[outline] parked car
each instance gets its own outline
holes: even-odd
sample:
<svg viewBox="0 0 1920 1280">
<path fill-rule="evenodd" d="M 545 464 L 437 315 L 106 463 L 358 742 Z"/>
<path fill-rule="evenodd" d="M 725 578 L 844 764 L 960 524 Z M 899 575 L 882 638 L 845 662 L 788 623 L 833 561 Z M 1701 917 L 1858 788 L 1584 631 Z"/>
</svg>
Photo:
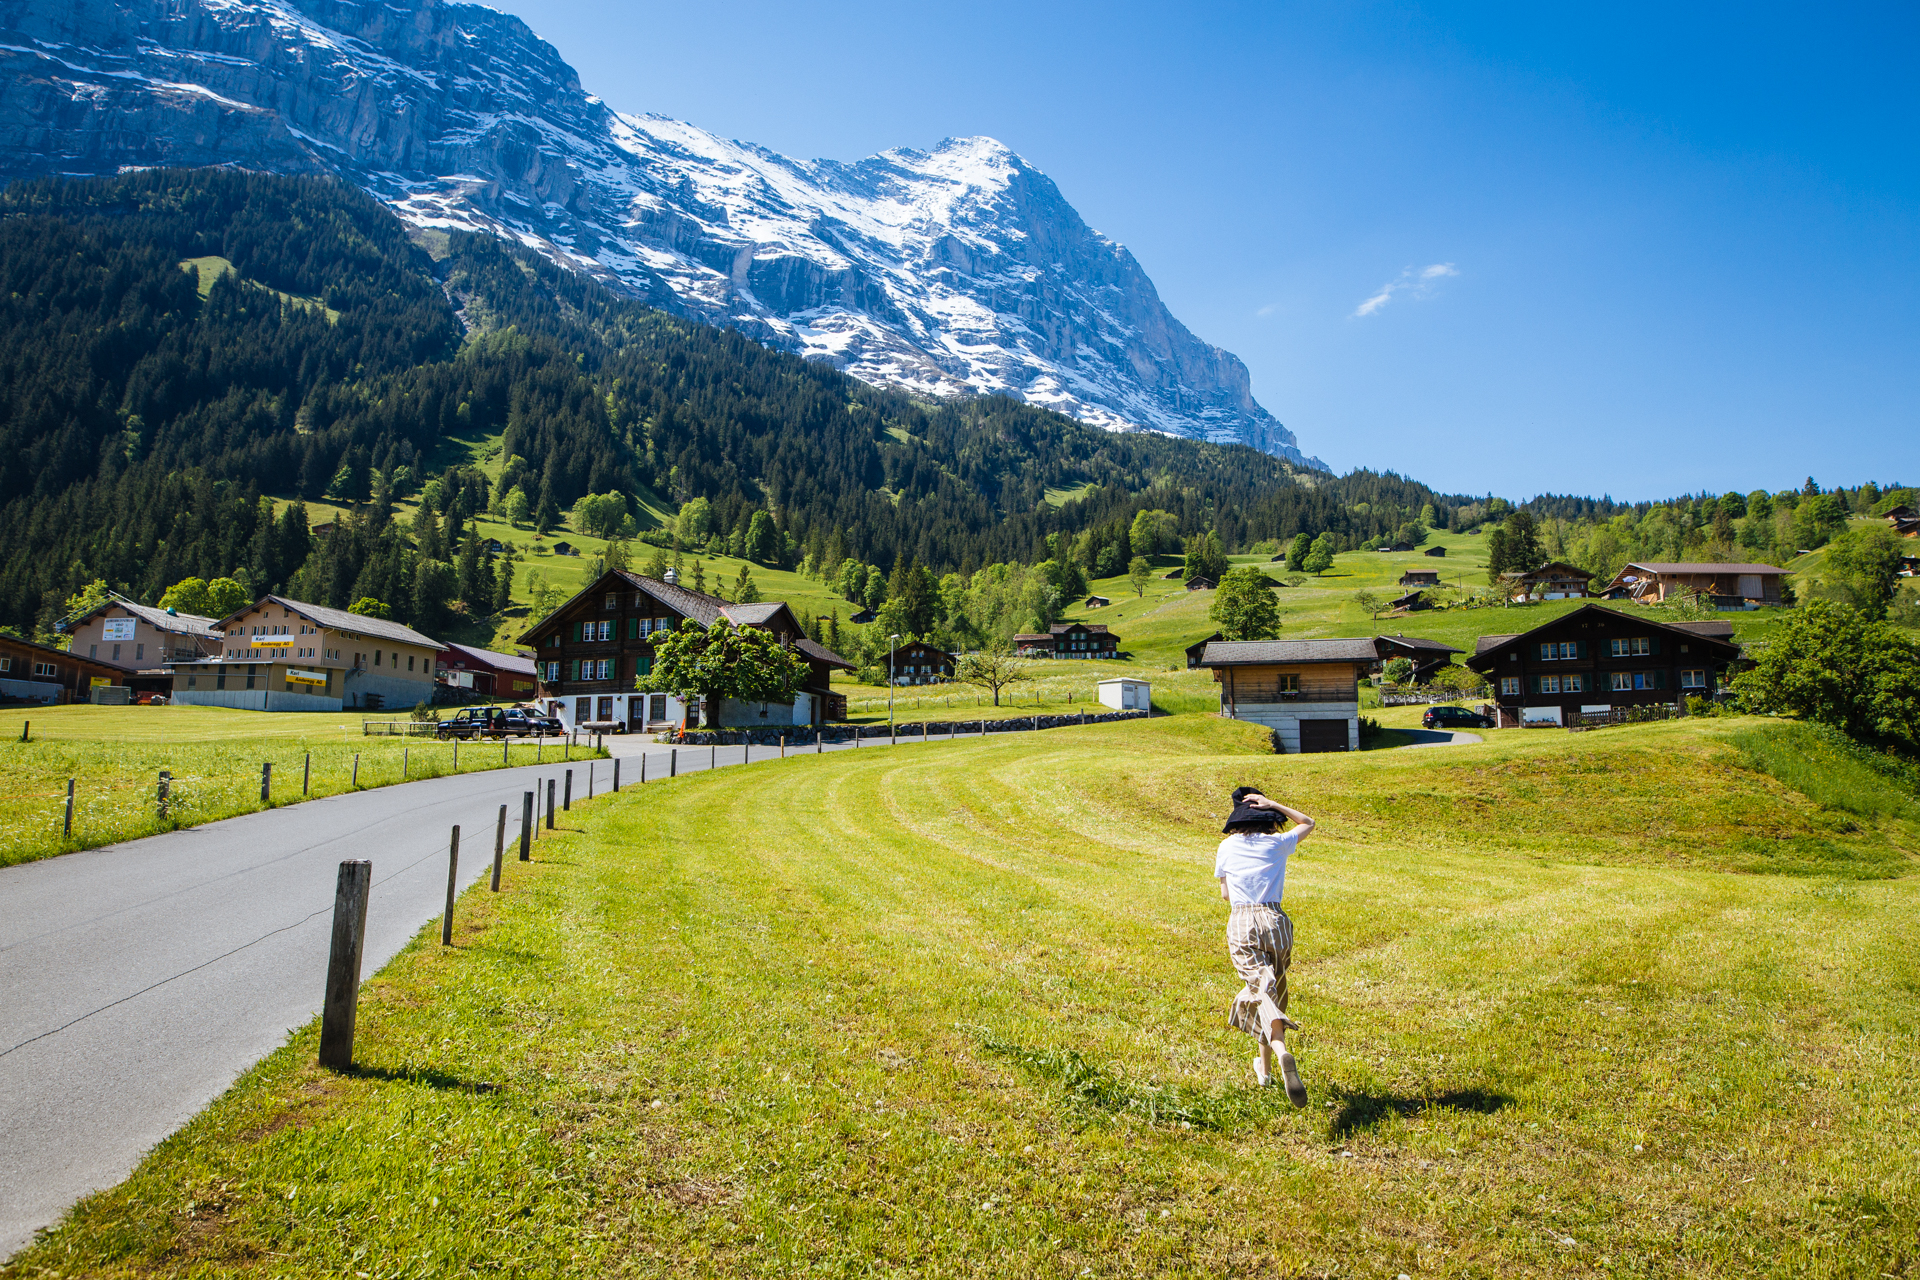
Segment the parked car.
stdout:
<svg viewBox="0 0 1920 1280">
<path fill-rule="evenodd" d="M 1423 727 L 1429 729 L 1439 729 L 1492 728 L 1493 723 L 1490 717 L 1461 707 L 1442 705 L 1428 708 L 1421 719 Z"/>
<path fill-rule="evenodd" d="M 496 735 L 502 730 L 495 727 L 496 710 L 488 707 L 471 707 L 460 709 L 447 719 L 439 722 L 435 730 L 435 736 L 442 739 L 469 739 Z"/>
</svg>

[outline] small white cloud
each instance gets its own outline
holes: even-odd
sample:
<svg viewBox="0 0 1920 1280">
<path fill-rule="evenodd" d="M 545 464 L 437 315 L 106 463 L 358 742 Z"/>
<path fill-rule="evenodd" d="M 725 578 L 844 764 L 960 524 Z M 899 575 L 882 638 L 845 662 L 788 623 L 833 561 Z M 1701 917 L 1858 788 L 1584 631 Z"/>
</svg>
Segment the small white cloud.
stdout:
<svg viewBox="0 0 1920 1280">
<path fill-rule="evenodd" d="M 1416 270 L 1410 267 L 1403 270 L 1396 279 L 1384 285 L 1373 295 L 1363 301 L 1354 311 L 1351 318 L 1359 318 L 1371 315 L 1385 307 L 1396 294 L 1410 290 L 1415 297 L 1426 296 L 1433 282 L 1443 278 L 1459 276 L 1460 272 L 1453 263 L 1436 263 Z"/>
<path fill-rule="evenodd" d="M 1274 314 L 1278 308 L 1278 304 L 1267 304 L 1258 308 L 1255 312 L 1255 316 L 1263 318 Z"/>
</svg>

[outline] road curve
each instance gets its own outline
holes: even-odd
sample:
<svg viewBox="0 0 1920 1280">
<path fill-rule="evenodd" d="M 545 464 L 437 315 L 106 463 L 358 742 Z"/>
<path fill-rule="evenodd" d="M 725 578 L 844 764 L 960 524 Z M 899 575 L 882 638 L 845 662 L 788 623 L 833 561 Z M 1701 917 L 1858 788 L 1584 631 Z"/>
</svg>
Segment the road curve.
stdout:
<svg viewBox="0 0 1920 1280">
<path fill-rule="evenodd" d="M 124 1180 L 143 1156 L 319 1011 L 338 863 L 356 857 L 374 862 L 362 975 L 373 975 L 444 908 L 449 828 L 462 826 L 460 877 L 463 889 L 490 869 L 498 807 L 508 805 L 507 858 L 516 857 L 522 794 L 573 774 L 575 799 L 609 789 L 613 762 L 578 760 L 420 781 L 314 800 L 111 846 L 0 869 L 0 1177 L 0 1259 L 11 1255 L 82 1196 Z M 743 747 L 672 749 L 639 739 L 609 738 L 627 787 L 638 783 L 644 754 L 648 781 L 743 762 Z M 828 751 L 885 747 L 886 739 L 868 739 L 861 748 L 828 745 Z M 773 758 L 778 748 L 753 747 L 752 762 Z"/>
</svg>

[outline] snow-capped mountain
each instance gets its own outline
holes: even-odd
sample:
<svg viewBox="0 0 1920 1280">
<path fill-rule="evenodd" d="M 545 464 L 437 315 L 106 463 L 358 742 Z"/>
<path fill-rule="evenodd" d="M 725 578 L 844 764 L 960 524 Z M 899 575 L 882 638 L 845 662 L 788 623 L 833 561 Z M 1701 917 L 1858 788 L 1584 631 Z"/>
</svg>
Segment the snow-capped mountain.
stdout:
<svg viewBox="0 0 1920 1280">
<path fill-rule="evenodd" d="M 950 139 L 925 152 L 901 149 L 852 163 L 795 160 L 661 116 L 620 114 L 582 90 L 576 73 L 519 19 L 478 5 L 424 0 L 0 0 L 0 175 L 107 174 L 133 166 L 228 164 L 274 172 L 334 172 L 376 194 L 418 227 L 484 230 L 512 237 L 666 308 L 737 327 L 768 343 L 834 362 L 859 378 L 935 395 L 999 390 L 1094 423 L 1252 445 L 1311 467 L 1290 433 L 1251 397 L 1246 369 L 1235 356 L 1200 341 L 1171 315 L 1128 250 L 1088 227 L 1046 176 L 991 138 Z"/>
</svg>

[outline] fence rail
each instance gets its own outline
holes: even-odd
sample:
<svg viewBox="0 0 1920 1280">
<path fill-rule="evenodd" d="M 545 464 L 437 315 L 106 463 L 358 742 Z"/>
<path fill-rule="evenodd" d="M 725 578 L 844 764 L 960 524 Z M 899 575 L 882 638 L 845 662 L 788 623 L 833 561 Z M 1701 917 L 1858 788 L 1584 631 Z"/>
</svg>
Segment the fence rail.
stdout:
<svg viewBox="0 0 1920 1280">
<path fill-rule="evenodd" d="M 439 722 L 431 720 L 420 721 L 410 720 L 362 720 L 363 736 L 435 736 Z"/>
</svg>

